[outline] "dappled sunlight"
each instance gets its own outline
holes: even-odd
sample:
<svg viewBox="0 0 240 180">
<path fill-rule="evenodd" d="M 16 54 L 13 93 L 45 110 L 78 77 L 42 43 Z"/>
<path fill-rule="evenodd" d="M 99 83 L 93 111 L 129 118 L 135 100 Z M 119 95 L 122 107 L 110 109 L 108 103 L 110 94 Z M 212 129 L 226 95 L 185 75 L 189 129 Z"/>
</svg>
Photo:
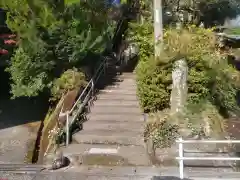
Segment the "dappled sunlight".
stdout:
<svg viewBox="0 0 240 180">
<path fill-rule="evenodd" d="M 48 98 L 46 97 L 27 98 L 23 97 L 23 98 L 12 99 L 10 98 L 8 81 L 8 77 L 6 73 L 5 73 L 2 68 L 0 73 L 1 80 L 0 101 L 0 129 L 3 129 L 15 126 L 23 125 L 28 123 L 35 122 L 43 120 L 46 113 L 48 109 Z"/>
</svg>

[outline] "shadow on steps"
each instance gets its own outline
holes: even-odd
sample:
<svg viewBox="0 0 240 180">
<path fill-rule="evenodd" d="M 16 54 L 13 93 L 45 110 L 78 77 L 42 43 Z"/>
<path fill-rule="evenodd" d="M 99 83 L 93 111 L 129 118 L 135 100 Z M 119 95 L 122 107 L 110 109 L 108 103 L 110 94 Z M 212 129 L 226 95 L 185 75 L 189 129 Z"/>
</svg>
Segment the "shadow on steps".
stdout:
<svg viewBox="0 0 240 180">
<path fill-rule="evenodd" d="M 112 63 L 107 70 L 105 74 L 99 80 L 96 85 L 96 88 L 99 90 L 105 89 L 108 86 L 114 85 L 118 84 L 118 83 L 123 81 L 123 79 L 119 77 L 124 73 L 133 73 L 138 61 L 138 57 L 136 57 L 130 60 L 126 63 L 120 64 L 119 63 L 115 61 L 116 62 L 110 62 Z"/>
</svg>

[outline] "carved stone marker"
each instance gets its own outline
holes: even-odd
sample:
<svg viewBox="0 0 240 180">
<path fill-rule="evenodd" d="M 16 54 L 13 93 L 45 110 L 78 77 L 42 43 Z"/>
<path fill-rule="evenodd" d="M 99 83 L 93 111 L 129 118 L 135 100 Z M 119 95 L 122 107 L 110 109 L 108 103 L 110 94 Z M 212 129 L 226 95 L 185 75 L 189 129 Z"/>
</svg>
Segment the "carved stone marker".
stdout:
<svg viewBox="0 0 240 180">
<path fill-rule="evenodd" d="M 171 114 L 174 115 L 181 113 L 182 113 L 185 103 L 186 105 L 187 98 L 187 94 L 188 90 L 187 87 L 187 83 L 188 67 L 186 62 L 185 59 L 179 59 L 181 60 L 177 60 L 174 64 L 174 67 L 172 73 L 172 88 L 170 100 Z M 179 123 L 177 119 L 175 123 Z"/>
</svg>

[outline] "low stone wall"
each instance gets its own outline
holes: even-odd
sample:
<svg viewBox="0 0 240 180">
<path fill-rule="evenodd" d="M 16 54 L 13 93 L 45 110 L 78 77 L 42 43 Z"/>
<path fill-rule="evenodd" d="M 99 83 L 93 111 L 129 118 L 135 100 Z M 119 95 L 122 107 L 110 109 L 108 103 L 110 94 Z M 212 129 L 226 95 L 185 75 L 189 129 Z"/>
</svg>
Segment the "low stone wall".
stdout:
<svg viewBox="0 0 240 180">
<path fill-rule="evenodd" d="M 62 110 L 62 114 L 63 113 L 71 109 L 78 95 L 78 91 L 76 90 L 74 90 L 69 92 L 63 97 L 62 97 L 58 103 L 55 108 L 48 117 L 45 118 L 44 127 L 41 135 L 40 150 L 39 154 L 38 163 L 43 163 L 44 155 L 47 149 L 49 142 L 50 144 L 49 140 L 48 135 L 49 137 L 49 131 L 52 130 L 60 121 L 60 125 L 64 126 L 66 121 L 66 118 L 59 119 L 59 114 Z"/>
</svg>

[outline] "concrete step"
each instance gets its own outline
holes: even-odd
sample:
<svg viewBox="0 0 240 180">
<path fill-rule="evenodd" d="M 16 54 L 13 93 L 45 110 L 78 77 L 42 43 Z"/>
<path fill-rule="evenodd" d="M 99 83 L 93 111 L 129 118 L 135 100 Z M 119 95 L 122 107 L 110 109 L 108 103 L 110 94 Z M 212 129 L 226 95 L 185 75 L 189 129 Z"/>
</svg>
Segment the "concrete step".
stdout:
<svg viewBox="0 0 240 180">
<path fill-rule="evenodd" d="M 125 83 L 136 84 L 136 80 L 132 78 L 118 77 L 116 78 L 119 80 L 123 83 Z"/>
<path fill-rule="evenodd" d="M 107 135 L 91 134 L 82 134 L 82 132 L 81 132 L 74 134 L 73 137 L 74 142 L 84 144 L 108 144 L 127 145 L 144 145 L 143 138 L 142 136 L 136 136 L 136 133 L 132 133 L 124 134 L 126 133 L 117 134 L 115 133 L 114 135 L 110 133 L 105 134 Z"/>
<path fill-rule="evenodd" d="M 119 76 L 125 77 L 129 77 L 136 78 L 136 73 L 128 72 L 130 73 L 126 72 L 124 72 L 120 75 Z"/>
<path fill-rule="evenodd" d="M 107 94 L 100 94 L 97 96 L 97 100 L 99 99 L 104 100 L 108 100 L 117 101 L 121 100 L 123 101 L 125 100 L 138 101 L 136 96 L 129 94 L 121 95 L 123 94 L 119 95 L 113 94 L 105 93 Z"/>
<path fill-rule="evenodd" d="M 6 172 L 10 171 L 11 172 L 30 172 L 34 173 L 39 172 L 45 169 L 46 167 L 44 165 L 28 164 L 14 164 L 10 163 L 12 164 L 1 163 L 0 166 L 0 172 L 2 171 L 6 173 Z"/>
<path fill-rule="evenodd" d="M 95 106 L 91 107 L 91 113 L 98 114 L 109 114 L 107 115 L 111 116 L 111 114 L 117 114 L 121 115 L 126 114 L 134 114 L 132 115 L 137 114 L 135 115 L 141 114 L 141 112 L 140 108 L 136 107 L 132 107 L 126 106 L 128 107 L 122 106 L 118 106 L 120 107 L 114 106 L 111 107 L 107 106 Z"/>
<path fill-rule="evenodd" d="M 110 70 L 108 70 L 106 75 L 116 75 L 114 74 L 118 75 L 115 77 L 129 78 L 135 79 L 136 78 L 136 74 L 135 73 L 127 72 L 116 71 L 116 69 L 114 68 Z"/>
<path fill-rule="evenodd" d="M 132 81 L 134 82 L 124 81 L 115 81 L 111 79 L 105 79 L 105 80 L 101 82 L 99 80 L 98 84 L 101 88 L 103 86 L 101 85 L 113 86 L 111 85 L 117 86 L 115 85 L 120 86 L 123 88 L 128 87 L 135 87 L 135 88 L 137 87 L 136 82 Z"/>
<path fill-rule="evenodd" d="M 120 107 L 124 106 L 127 107 L 129 106 L 134 107 L 138 107 L 139 109 L 139 105 L 138 101 L 132 101 L 124 100 L 126 101 L 121 100 L 117 101 L 101 100 L 100 99 L 94 102 L 94 106 L 115 106 Z"/>
<path fill-rule="evenodd" d="M 109 75 L 110 76 L 106 76 L 105 80 L 108 81 L 112 80 L 110 81 L 115 82 L 117 82 L 124 83 L 122 82 L 127 83 L 131 83 L 136 84 L 136 79 L 135 78 L 127 77 L 123 77 L 119 76 Z"/>
<path fill-rule="evenodd" d="M 115 90 L 122 89 L 126 90 L 135 91 L 136 93 L 137 87 L 136 85 L 126 86 L 124 86 L 120 84 L 117 85 L 109 85 L 104 88 L 106 90 Z"/>
<path fill-rule="evenodd" d="M 121 76 L 134 76 L 132 77 L 136 76 L 136 73 L 135 72 L 122 72 Z"/>
<path fill-rule="evenodd" d="M 131 72 L 118 72 L 114 71 L 114 68 L 112 71 L 108 71 L 107 75 L 113 75 L 117 74 L 118 77 L 125 77 L 134 78 L 132 79 L 136 78 L 136 74 Z"/>
<path fill-rule="evenodd" d="M 117 95 L 123 95 L 127 94 L 128 95 L 132 95 L 136 96 L 136 90 L 133 89 L 129 90 L 124 89 L 126 88 L 122 89 L 118 88 L 119 89 L 107 89 L 101 90 L 98 92 L 102 94 Z"/>
<path fill-rule="evenodd" d="M 77 133 L 84 135 L 91 135 L 106 136 L 115 136 L 116 134 L 117 138 L 119 136 L 137 136 L 139 137 L 143 136 L 143 129 L 135 128 L 126 128 L 110 129 L 102 129 L 95 126 L 95 128 L 83 130 Z"/>
<path fill-rule="evenodd" d="M 91 165 L 110 166 L 108 165 L 115 166 L 130 166 L 128 165 L 137 166 L 149 166 L 150 162 L 146 153 L 144 146 L 124 146 L 112 145 L 90 144 L 70 144 L 69 146 L 62 149 L 64 155 L 69 157 L 70 159 L 74 159 L 79 161 L 79 164 L 86 165 Z"/>
<path fill-rule="evenodd" d="M 127 84 L 127 83 L 132 84 L 136 84 L 136 80 L 132 78 L 120 77 L 121 76 L 110 77 L 109 75 L 109 80 L 112 80 L 114 82 L 115 80 L 115 82 Z"/>
<path fill-rule="evenodd" d="M 102 130 L 110 130 L 116 132 L 127 131 L 125 130 L 131 129 L 131 131 L 133 131 L 140 132 L 140 133 L 144 131 L 144 123 L 136 122 L 126 122 L 128 123 L 122 122 L 117 122 L 113 121 L 109 123 L 101 123 L 103 122 L 96 123 L 96 121 L 88 121 L 83 124 L 83 131 L 89 131 L 97 130 L 95 131 Z"/>
<path fill-rule="evenodd" d="M 128 122 L 144 122 L 144 118 L 142 114 L 137 115 L 133 114 L 135 115 L 129 114 L 124 114 L 120 116 L 117 114 L 111 114 L 111 116 L 110 116 L 107 114 L 91 114 L 91 113 L 87 115 L 87 116 L 90 122 L 91 121 L 98 123 L 98 122 L 105 123 L 109 123 L 113 122 L 113 121 L 117 123 L 118 122 L 123 122 L 121 123 Z"/>
<path fill-rule="evenodd" d="M 117 81 L 124 82 L 132 82 L 136 83 L 136 78 L 132 76 L 133 77 L 129 76 L 126 76 L 118 75 L 116 76 L 112 76 L 112 80 L 113 79 Z"/>
</svg>

